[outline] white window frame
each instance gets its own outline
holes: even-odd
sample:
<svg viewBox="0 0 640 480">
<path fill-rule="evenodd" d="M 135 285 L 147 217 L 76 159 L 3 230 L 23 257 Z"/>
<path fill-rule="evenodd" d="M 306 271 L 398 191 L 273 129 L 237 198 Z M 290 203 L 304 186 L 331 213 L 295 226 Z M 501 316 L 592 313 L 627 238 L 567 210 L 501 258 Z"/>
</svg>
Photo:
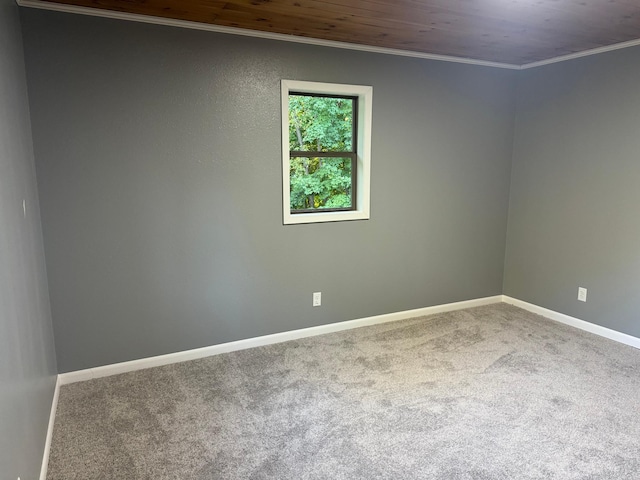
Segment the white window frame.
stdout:
<svg viewBox="0 0 640 480">
<path fill-rule="evenodd" d="M 372 102 L 373 87 L 369 86 L 340 84 L 287 80 L 282 79 L 281 83 L 282 103 L 282 162 L 283 184 L 283 221 L 284 225 L 359 220 L 365 220 L 370 218 L 370 174 L 371 152 Z M 356 188 L 356 210 L 332 212 L 291 213 L 290 204 L 290 157 L 289 134 L 289 92 L 351 96 L 358 97 L 357 149 Z"/>
</svg>

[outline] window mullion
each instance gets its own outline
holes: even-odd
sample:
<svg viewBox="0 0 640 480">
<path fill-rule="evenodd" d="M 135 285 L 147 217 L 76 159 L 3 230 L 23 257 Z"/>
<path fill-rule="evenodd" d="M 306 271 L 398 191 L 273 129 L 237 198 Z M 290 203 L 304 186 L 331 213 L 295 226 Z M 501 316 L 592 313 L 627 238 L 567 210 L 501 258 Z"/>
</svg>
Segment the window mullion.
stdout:
<svg viewBox="0 0 640 480">
<path fill-rule="evenodd" d="M 350 157 L 356 154 L 353 152 L 337 152 L 333 151 L 329 152 L 321 151 L 302 151 L 290 150 L 290 157 L 322 157 L 341 158 Z"/>
</svg>

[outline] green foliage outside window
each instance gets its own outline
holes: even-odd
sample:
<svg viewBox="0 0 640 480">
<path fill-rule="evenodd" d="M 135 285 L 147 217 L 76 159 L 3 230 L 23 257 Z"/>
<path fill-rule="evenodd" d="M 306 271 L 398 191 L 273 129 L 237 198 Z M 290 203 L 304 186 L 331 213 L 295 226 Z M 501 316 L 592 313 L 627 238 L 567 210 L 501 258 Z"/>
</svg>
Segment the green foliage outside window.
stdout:
<svg viewBox="0 0 640 480">
<path fill-rule="evenodd" d="M 345 209 L 352 208 L 352 156 L 323 156 L 322 153 L 354 153 L 353 145 L 354 133 L 354 99 L 344 98 L 289 94 L 289 144 L 291 152 L 298 152 L 290 156 L 290 206 L 292 211 L 299 210 L 338 208 Z M 300 152 L 309 152 L 309 156 L 301 155 Z"/>
</svg>

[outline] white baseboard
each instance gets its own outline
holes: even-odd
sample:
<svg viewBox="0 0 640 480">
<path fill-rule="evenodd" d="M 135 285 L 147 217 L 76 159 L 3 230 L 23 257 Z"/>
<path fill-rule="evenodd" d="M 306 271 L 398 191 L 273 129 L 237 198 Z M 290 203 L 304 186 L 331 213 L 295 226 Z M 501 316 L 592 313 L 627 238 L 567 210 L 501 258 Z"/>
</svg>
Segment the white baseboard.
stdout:
<svg viewBox="0 0 640 480">
<path fill-rule="evenodd" d="M 56 379 L 56 383 L 53 396 L 47 432 L 41 468 L 39 480 L 46 480 L 48 468 L 48 464 L 53 432 L 58 402 L 60 387 L 61 386 L 60 375 L 57 375 Z"/>
<path fill-rule="evenodd" d="M 197 359 L 215 355 L 319 335 L 417 317 L 496 303 L 500 303 L 502 299 L 501 294 L 493 297 L 488 297 L 410 310 L 324 325 L 274 334 L 185 351 L 103 366 L 60 374 L 59 379 L 61 385 L 83 381 L 165 365 Z"/>
<path fill-rule="evenodd" d="M 190 350 L 76 371 L 60 374 L 58 378 L 58 384 L 62 385 L 160 366 L 203 358 L 210 356 L 319 335 L 428 315 L 502 302 L 510 304 L 545 317 L 636 348 L 640 348 L 640 339 L 551 310 L 504 295 L 495 296 L 416 309 L 369 317 L 252 338 Z"/>
<path fill-rule="evenodd" d="M 520 300 L 507 296 L 502 295 L 502 301 L 504 302 L 543 316 L 550 319 L 615 341 L 627 345 L 640 349 L 640 338 L 623 333 L 573 317 L 542 307 Z"/>
</svg>

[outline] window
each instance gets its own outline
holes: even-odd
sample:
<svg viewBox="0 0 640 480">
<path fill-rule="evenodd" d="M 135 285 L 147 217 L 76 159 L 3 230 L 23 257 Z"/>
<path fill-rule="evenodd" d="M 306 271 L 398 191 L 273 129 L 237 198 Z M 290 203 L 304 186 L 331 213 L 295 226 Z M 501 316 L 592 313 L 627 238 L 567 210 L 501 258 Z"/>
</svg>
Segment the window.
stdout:
<svg viewBox="0 0 640 480">
<path fill-rule="evenodd" d="M 283 209 L 283 224 L 309 223 L 365 219 L 369 219 L 369 197 L 372 87 L 282 80 Z"/>
</svg>

